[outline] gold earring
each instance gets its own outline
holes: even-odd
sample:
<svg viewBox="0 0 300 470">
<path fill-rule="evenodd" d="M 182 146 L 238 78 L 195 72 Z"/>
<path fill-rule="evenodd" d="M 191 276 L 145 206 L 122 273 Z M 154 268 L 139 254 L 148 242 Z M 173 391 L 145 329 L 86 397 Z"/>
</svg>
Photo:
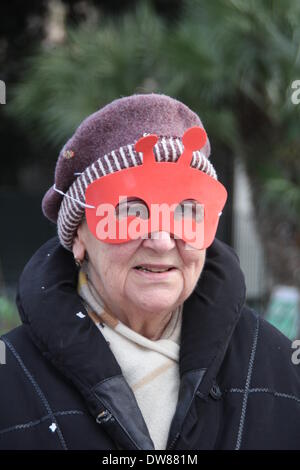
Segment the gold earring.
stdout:
<svg viewBox="0 0 300 470">
<path fill-rule="evenodd" d="M 77 267 L 80 268 L 82 265 L 82 261 L 79 259 L 74 257 L 74 260 Z"/>
</svg>

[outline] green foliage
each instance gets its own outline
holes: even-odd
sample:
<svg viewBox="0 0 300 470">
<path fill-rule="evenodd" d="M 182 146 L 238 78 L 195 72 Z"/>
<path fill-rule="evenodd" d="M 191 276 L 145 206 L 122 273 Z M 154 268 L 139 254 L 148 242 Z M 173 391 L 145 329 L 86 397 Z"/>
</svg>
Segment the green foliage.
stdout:
<svg viewBox="0 0 300 470">
<path fill-rule="evenodd" d="M 162 22 L 147 5 L 142 5 L 134 16 L 128 14 L 115 20 L 106 17 L 99 26 L 83 24 L 76 28 L 68 28 L 66 42 L 59 46 L 39 48 L 33 56 L 26 60 L 22 79 L 14 91 L 10 105 L 6 108 L 8 112 L 21 119 L 31 132 L 38 130 L 42 138 L 60 145 L 71 135 L 82 119 L 116 97 L 125 96 L 135 91 L 152 91 L 154 78 L 153 73 L 160 68 L 163 41 L 166 34 Z"/>
<path fill-rule="evenodd" d="M 17 310 L 16 306 L 11 300 L 4 296 L 0 296 L 0 335 L 10 330 L 19 324 L 20 324 L 20 319 L 19 319 Z"/>
<path fill-rule="evenodd" d="M 57 46 L 40 47 L 32 57 L 24 63 L 24 74 L 5 110 L 25 124 L 33 136 L 60 145 L 70 136 L 83 118 L 111 100 L 137 92 L 163 92 L 183 100 L 202 117 L 215 148 L 224 148 L 244 158 L 251 178 L 259 185 L 258 203 L 276 209 L 285 198 L 285 212 L 299 225 L 300 170 L 299 165 L 300 140 L 299 131 L 300 105 L 296 106 L 291 102 L 291 83 L 300 77 L 300 2 L 296 0 L 185 0 L 181 21 L 165 24 L 146 2 L 139 2 L 136 11 L 113 20 L 103 16 L 98 25 L 87 23 L 68 29 L 65 42 Z"/>
</svg>

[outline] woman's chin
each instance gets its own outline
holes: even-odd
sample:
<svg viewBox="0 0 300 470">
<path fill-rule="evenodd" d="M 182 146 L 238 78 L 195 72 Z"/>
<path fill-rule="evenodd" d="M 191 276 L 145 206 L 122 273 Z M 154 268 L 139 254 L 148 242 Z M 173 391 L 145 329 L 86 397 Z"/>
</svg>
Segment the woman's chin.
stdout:
<svg viewBox="0 0 300 470">
<path fill-rule="evenodd" d="M 178 302 L 183 290 L 183 284 L 178 282 L 173 285 L 160 284 L 156 283 L 137 287 L 136 283 L 127 283 L 126 290 L 126 296 L 131 305 L 135 305 L 135 307 L 142 311 L 148 311 L 152 313 L 159 313 L 174 310 L 174 305 L 178 305 Z"/>
<path fill-rule="evenodd" d="M 140 298 L 138 299 L 132 299 L 133 303 L 142 311 L 148 311 L 153 314 L 158 313 L 158 314 L 167 311 L 171 311 L 175 308 L 173 307 L 178 304 L 178 295 L 171 296 L 165 297 L 158 292 L 156 292 L 154 297 L 149 297 L 147 296 L 143 298 L 142 302 Z"/>
</svg>

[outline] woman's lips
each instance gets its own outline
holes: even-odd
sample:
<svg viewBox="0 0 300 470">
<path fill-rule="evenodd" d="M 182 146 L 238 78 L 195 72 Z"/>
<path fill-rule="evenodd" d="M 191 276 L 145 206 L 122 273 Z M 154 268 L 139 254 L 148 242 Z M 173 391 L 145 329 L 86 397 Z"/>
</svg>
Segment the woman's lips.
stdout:
<svg viewBox="0 0 300 470">
<path fill-rule="evenodd" d="M 133 268 L 135 272 L 136 272 L 138 276 L 141 276 L 147 279 L 152 280 L 162 280 L 172 276 L 176 273 L 177 269 L 175 268 L 170 269 L 169 271 L 161 272 L 156 272 L 158 273 L 148 271 L 144 271 L 134 268 Z"/>
</svg>

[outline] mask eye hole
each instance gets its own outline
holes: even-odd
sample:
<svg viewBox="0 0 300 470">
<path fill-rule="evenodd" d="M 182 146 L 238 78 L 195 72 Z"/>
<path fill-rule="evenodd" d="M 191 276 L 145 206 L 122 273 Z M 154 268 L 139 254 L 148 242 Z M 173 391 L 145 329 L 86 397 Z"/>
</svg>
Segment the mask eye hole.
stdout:
<svg viewBox="0 0 300 470">
<path fill-rule="evenodd" d="M 134 197 L 130 197 L 126 199 L 118 204 L 115 209 L 116 218 L 119 220 L 123 219 L 129 216 L 139 217 L 145 220 L 149 218 L 149 210 L 147 205 L 145 201 L 140 198 Z"/>
<path fill-rule="evenodd" d="M 191 218 L 191 217 L 198 223 L 203 221 L 204 219 L 204 205 L 199 203 L 198 201 L 191 199 L 187 199 L 182 201 L 177 206 L 174 212 L 174 218 L 178 220 L 188 217 Z"/>
</svg>

